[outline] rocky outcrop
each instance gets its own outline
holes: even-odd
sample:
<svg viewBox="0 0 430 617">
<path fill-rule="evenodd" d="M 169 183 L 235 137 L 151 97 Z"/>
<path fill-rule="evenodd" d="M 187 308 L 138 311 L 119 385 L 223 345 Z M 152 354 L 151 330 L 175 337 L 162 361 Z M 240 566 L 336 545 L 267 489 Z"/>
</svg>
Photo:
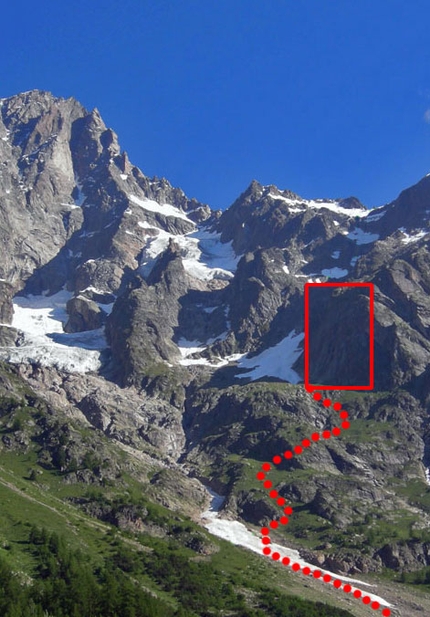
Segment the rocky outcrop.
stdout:
<svg viewBox="0 0 430 617">
<path fill-rule="evenodd" d="M 12 302 L 13 294 L 13 288 L 10 284 L 5 281 L 0 281 L 0 324 L 9 324 L 12 322 L 13 314 L 13 306 Z"/>
<path fill-rule="evenodd" d="M 52 368 L 20 365 L 19 370 L 20 376 L 51 406 L 58 409 L 74 420 L 97 428 L 116 441 L 140 452 L 147 458 L 154 457 L 154 460 L 168 459 L 175 460 L 182 454 L 185 442 L 185 437 L 182 425 L 182 415 L 178 409 L 166 402 L 146 395 L 131 388 L 121 388 L 103 377 L 92 375 L 69 375 Z"/>
<path fill-rule="evenodd" d="M 121 381 L 125 383 L 129 381 L 135 382 L 142 378 L 149 366 L 179 358 L 177 346 L 172 341 L 174 329 L 178 324 L 179 299 L 186 291 L 187 287 L 185 273 L 181 260 L 177 258 L 176 248 L 172 243 L 154 269 L 148 282 L 140 279 L 117 301 L 107 324 L 107 333 L 113 354 L 121 371 Z"/>
<path fill-rule="evenodd" d="M 106 319 L 107 315 L 94 301 L 81 297 L 71 298 L 67 305 L 67 310 L 70 316 L 69 319 L 64 328 L 65 332 L 79 332 L 97 329 L 103 325 Z"/>
</svg>

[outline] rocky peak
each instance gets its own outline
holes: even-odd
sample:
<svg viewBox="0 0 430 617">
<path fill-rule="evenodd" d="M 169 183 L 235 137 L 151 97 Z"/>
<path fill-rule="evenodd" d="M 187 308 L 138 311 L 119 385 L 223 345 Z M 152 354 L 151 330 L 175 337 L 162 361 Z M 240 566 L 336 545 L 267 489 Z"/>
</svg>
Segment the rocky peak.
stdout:
<svg viewBox="0 0 430 617">
<path fill-rule="evenodd" d="M 386 236 L 393 233 L 398 230 L 412 236 L 417 235 L 418 232 L 428 232 L 430 219 L 430 176 L 426 176 L 417 183 L 401 192 L 398 198 L 388 204 L 379 210 L 383 216 L 374 223 L 375 228 L 379 228 L 382 233 Z"/>
<path fill-rule="evenodd" d="M 92 174 L 105 168 L 114 163 L 118 167 L 125 169 L 127 160 L 120 156 L 121 152 L 117 136 L 112 129 L 107 128 L 96 108 L 92 112 L 79 119 L 74 123 L 71 140 L 71 144 L 72 150 L 76 152 L 73 163 L 77 180 L 83 183 L 87 179 L 94 179 Z"/>
<path fill-rule="evenodd" d="M 361 210 L 366 213 L 367 209 L 364 205 L 363 205 L 359 199 L 353 196 L 350 196 L 352 197 L 337 199 L 335 200 L 341 208 L 354 210 L 355 209 Z"/>
<path fill-rule="evenodd" d="M 37 90 L 11 97 L 3 100 L 0 108 L 2 121 L 6 129 L 11 136 L 10 141 L 13 147 L 17 149 L 17 154 L 23 157 L 34 156 L 36 148 L 45 149 L 54 138 L 58 138 L 62 132 L 70 127 L 70 123 L 87 113 L 83 106 L 73 98 L 65 99 L 53 97 L 50 93 Z"/>
<path fill-rule="evenodd" d="M 174 238 L 170 238 L 168 246 L 164 253 L 158 259 L 154 267 L 147 278 L 148 285 L 157 285 L 161 284 L 166 294 L 176 298 L 186 292 L 185 274 L 185 270 L 180 256 L 181 252 L 179 245 L 175 242 Z"/>
<path fill-rule="evenodd" d="M 210 209 L 169 184 L 167 180 L 150 180 L 130 162 L 126 154 L 121 151 L 116 134 L 106 126 L 97 108 L 90 112 L 73 99 L 56 98 L 50 93 L 35 90 L 2 100 L 0 112 L 0 154 L 3 171 L 0 183 L 0 204 L 1 234 L 7 254 L 0 270 L 0 275 L 19 289 L 25 284 L 26 292 L 39 294 L 43 291 L 56 292 L 66 284 L 73 287 L 78 293 L 91 286 L 106 292 L 116 292 L 138 265 L 145 237 L 151 237 L 144 230 L 150 226 L 174 234 L 188 233 L 194 229 L 195 221 L 204 221 L 212 215 Z M 18 252 L 13 247 L 28 242 L 28 249 Z M 183 216 L 181 212 L 189 213 L 190 218 Z"/>
<path fill-rule="evenodd" d="M 270 197 L 273 199 L 277 199 L 277 198 L 281 199 L 299 201 L 305 201 L 299 195 L 288 189 L 281 190 L 274 185 L 268 185 L 263 187 L 263 197 Z"/>
<path fill-rule="evenodd" d="M 341 201 L 329 200 L 306 200 L 289 190 L 282 191 L 273 185 L 263 186 L 253 181 L 248 188 L 221 217 L 218 224 L 224 241 L 233 241 L 236 252 L 241 253 L 261 247 L 268 248 L 273 246 L 285 248 L 293 242 L 304 245 L 320 238 L 327 240 L 340 233 L 342 227 L 348 229 L 355 216 L 367 213 L 366 209 L 352 198 L 345 200 L 346 208 L 341 206 Z"/>
<path fill-rule="evenodd" d="M 396 201 L 398 206 L 407 209 L 413 209 L 422 210 L 428 207 L 430 199 L 430 173 L 424 177 L 416 184 L 402 191 Z"/>
</svg>

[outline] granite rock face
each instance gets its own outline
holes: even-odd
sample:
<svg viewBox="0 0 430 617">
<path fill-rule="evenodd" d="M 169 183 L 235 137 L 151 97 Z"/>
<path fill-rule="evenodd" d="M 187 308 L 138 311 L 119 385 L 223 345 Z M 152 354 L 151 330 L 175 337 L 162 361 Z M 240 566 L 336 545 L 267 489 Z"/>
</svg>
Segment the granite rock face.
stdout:
<svg viewBox="0 0 430 617">
<path fill-rule="evenodd" d="M 79 291 L 91 285 L 115 292 L 120 288 L 125 272 L 137 268 L 144 230 L 136 225 L 136 215 L 130 206 L 130 194 L 137 200 L 171 200 L 182 210 L 190 212 L 190 217 L 177 218 L 164 214 L 161 207 L 158 212 L 142 209 L 146 223 L 157 225 L 172 233 L 191 231 L 194 227 L 193 219 L 201 222 L 211 214 L 209 208 L 194 200 L 187 199 L 181 190 L 172 188 L 166 180 L 150 180 L 129 162 L 127 155 L 121 151 L 115 133 L 106 127 L 97 109 L 89 112 L 73 99 L 59 99 L 46 92 L 32 91 L 2 101 L 0 111 L 0 153 L 2 168 L 0 197 L 1 241 L 5 251 L 0 273 L 17 291 L 25 286 L 26 293 L 55 292 L 66 284 Z"/>
</svg>

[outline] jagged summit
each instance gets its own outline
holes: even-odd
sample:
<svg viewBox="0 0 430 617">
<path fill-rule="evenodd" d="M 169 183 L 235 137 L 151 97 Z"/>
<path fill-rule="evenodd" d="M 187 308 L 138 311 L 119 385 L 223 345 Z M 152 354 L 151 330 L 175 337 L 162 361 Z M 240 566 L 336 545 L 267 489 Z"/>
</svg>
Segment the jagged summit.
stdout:
<svg viewBox="0 0 430 617">
<path fill-rule="evenodd" d="M 2 312 L 6 321 L 12 318 L 11 297 L 14 293 L 53 294 L 66 287 L 70 295 L 67 305 L 69 331 L 89 331 L 111 320 L 117 330 L 129 328 L 118 311 L 102 307 L 133 292 L 136 281 L 144 280 L 146 287 L 136 311 L 148 311 L 147 300 L 151 293 L 160 309 L 154 314 L 153 324 L 163 319 L 172 342 L 160 356 L 156 337 L 147 362 L 158 361 L 219 367 L 236 354 L 254 353 L 278 342 L 303 327 L 301 308 L 303 285 L 306 281 L 373 279 L 383 282 L 385 293 L 390 294 L 384 268 L 395 259 L 419 269 L 416 249 L 425 251 L 430 205 L 430 178 L 425 178 L 387 205 L 369 212 L 356 197 L 340 199 L 305 199 L 291 191 L 253 181 L 228 209 L 219 214 L 173 187 L 166 178 L 149 178 L 131 163 L 121 148 L 116 133 L 106 126 L 97 108 L 89 112 L 73 98 L 63 99 L 35 89 L 3 100 L 0 117 L 0 153 L 5 170 L 0 180 L 0 218 L 5 257 L 1 265 L 4 293 Z M 193 353 L 179 351 L 178 340 L 201 340 Z M 419 311 L 421 328 L 427 323 Z M 195 293 L 201 294 L 201 300 L 195 304 Z"/>
<path fill-rule="evenodd" d="M 295 193 L 289 190 L 282 190 L 278 189 L 275 185 L 262 185 L 261 183 L 254 179 L 242 194 L 240 195 L 239 200 L 245 200 L 263 198 L 270 195 L 275 196 L 279 196 L 295 200 L 301 200 L 301 197 Z"/>
<path fill-rule="evenodd" d="M 0 100 L 5 101 L 11 101 L 18 100 L 26 104 L 31 106 L 31 104 L 35 102 L 40 104 L 42 101 L 59 102 L 68 100 L 72 100 L 77 101 L 74 97 L 60 97 L 55 95 L 49 91 L 38 89 L 30 89 L 32 90 L 25 91 L 12 95 L 8 97 L 1 98 Z"/>
<path fill-rule="evenodd" d="M 47 290 L 53 293 L 66 284 L 77 290 L 87 287 L 102 288 L 108 292 L 116 292 L 122 284 L 124 269 L 134 270 L 139 264 L 139 235 L 143 238 L 146 232 L 137 225 L 137 213 L 141 213 L 140 222 L 169 233 L 188 232 L 194 228 L 196 220 L 203 220 L 210 216 L 210 208 L 194 200 L 189 200 L 181 190 L 173 188 L 166 180 L 150 179 L 130 163 L 126 153 L 122 152 L 116 134 L 106 126 L 97 109 L 89 112 L 73 98 L 64 99 L 36 90 L 3 100 L 0 118 L 0 152 L 5 170 L 2 177 L 0 190 L 2 226 L 0 231 L 8 257 L 2 264 L 2 276 L 18 291 L 25 283 L 27 291 L 38 293 Z M 12 247 L 31 238 L 31 251 L 18 253 Z M 11 219 L 11 212 L 28 211 L 28 217 Z M 130 224 L 136 228 L 133 233 L 128 228 Z"/>
<path fill-rule="evenodd" d="M 0 203 L 1 231 L 5 253 L 0 272 L 4 287 L 3 316 L 10 321 L 12 312 L 10 298 L 15 293 L 52 294 L 66 288 L 70 296 L 67 303 L 68 331 L 90 331 L 111 321 L 109 332 L 128 331 L 129 324 L 115 308 L 115 298 L 132 298 L 134 286 L 146 281 L 135 312 L 150 311 L 148 297 L 160 307 L 143 331 L 153 327 L 173 342 L 167 346 L 156 338 L 146 361 L 138 363 L 140 374 L 148 363 L 159 361 L 216 368 L 238 354 L 252 353 L 277 344 L 293 332 L 303 330 L 301 305 L 303 285 L 307 280 L 347 280 L 381 278 L 381 266 L 394 259 L 413 261 L 414 249 L 425 241 L 430 198 L 430 178 L 425 178 L 385 207 L 369 211 L 354 197 L 342 199 L 305 199 L 291 191 L 253 181 L 228 209 L 219 214 L 175 188 L 164 178 L 149 178 L 130 162 L 113 130 L 107 127 L 97 109 L 88 111 L 73 98 L 64 99 L 36 90 L 3 100 L 0 117 L 0 152 L 5 170 L 0 181 Z M 123 343 L 128 336 L 111 339 L 114 356 L 124 357 Z M 181 351 L 180 340 L 201 340 L 193 353 Z M 142 323 L 135 315 L 127 318 Z M 202 294 L 196 305 L 195 293 Z"/>
<path fill-rule="evenodd" d="M 369 210 L 362 204 L 358 198 L 353 196 L 345 198 L 339 198 L 335 199 L 323 198 L 307 199 L 288 189 L 279 189 L 275 184 L 263 185 L 256 180 L 252 180 L 250 184 L 247 188 L 239 197 L 236 201 L 244 203 L 249 205 L 265 198 L 271 198 L 274 200 L 283 200 L 293 206 L 299 204 L 309 207 L 325 207 L 333 209 L 336 205 L 339 209 L 346 210 L 351 210 L 351 215 L 356 216 L 358 211 L 364 214 L 369 213 Z"/>
</svg>

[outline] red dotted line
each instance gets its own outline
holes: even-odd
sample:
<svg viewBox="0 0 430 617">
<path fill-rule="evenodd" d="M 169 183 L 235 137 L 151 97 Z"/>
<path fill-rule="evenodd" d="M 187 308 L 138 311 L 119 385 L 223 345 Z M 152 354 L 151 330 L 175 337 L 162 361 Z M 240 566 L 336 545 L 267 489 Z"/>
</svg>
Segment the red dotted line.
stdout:
<svg viewBox="0 0 430 617">
<path fill-rule="evenodd" d="M 271 498 L 276 500 L 277 504 L 283 508 L 283 515 L 277 520 L 272 520 L 268 526 L 261 529 L 263 547 L 262 551 L 264 555 L 271 556 L 274 561 L 280 561 L 283 565 L 288 566 L 295 572 L 300 572 L 304 575 L 319 579 L 326 583 L 331 583 L 337 589 L 342 590 L 346 593 L 351 593 L 357 599 L 361 599 L 364 604 L 375 610 L 381 609 L 379 601 L 372 601 L 370 596 L 364 594 L 358 589 L 353 590 L 352 586 L 317 569 L 312 571 L 308 566 L 303 567 L 297 562 L 291 562 L 290 558 L 281 556 L 279 552 L 272 552 L 270 534 L 270 529 L 276 529 L 281 525 L 287 525 L 293 512 L 292 506 L 285 506 L 286 500 L 280 496 L 277 490 L 273 489 L 273 484 L 271 480 L 267 479 L 266 474 L 271 471 L 272 467 L 270 463 L 264 462 L 261 470 L 256 475 L 257 479 L 263 482 L 264 488 L 268 490 Z M 331 430 L 325 430 L 321 433 L 314 432 L 309 439 L 305 439 L 298 445 L 280 455 L 275 455 L 272 460 L 274 465 L 279 465 L 283 459 L 289 460 L 302 454 L 304 450 L 321 439 L 326 440 L 340 435 L 342 430 L 346 430 L 350 427 L 350 423 L 347 419 L 349 415 L 342 407 L 341 403 L 337 402 L 333 403 L 330 398 L 324 398 L 320 392 L 314 392 L 313 398 L 327 408 L 333 406 L 334 410 L 339 412 L 339 416 L 342 421 L 340 427 L 335 427 Z M 383 608 L 382 617 L 389 617 L 391 613 L 390 608 Z"/>
</svg>

